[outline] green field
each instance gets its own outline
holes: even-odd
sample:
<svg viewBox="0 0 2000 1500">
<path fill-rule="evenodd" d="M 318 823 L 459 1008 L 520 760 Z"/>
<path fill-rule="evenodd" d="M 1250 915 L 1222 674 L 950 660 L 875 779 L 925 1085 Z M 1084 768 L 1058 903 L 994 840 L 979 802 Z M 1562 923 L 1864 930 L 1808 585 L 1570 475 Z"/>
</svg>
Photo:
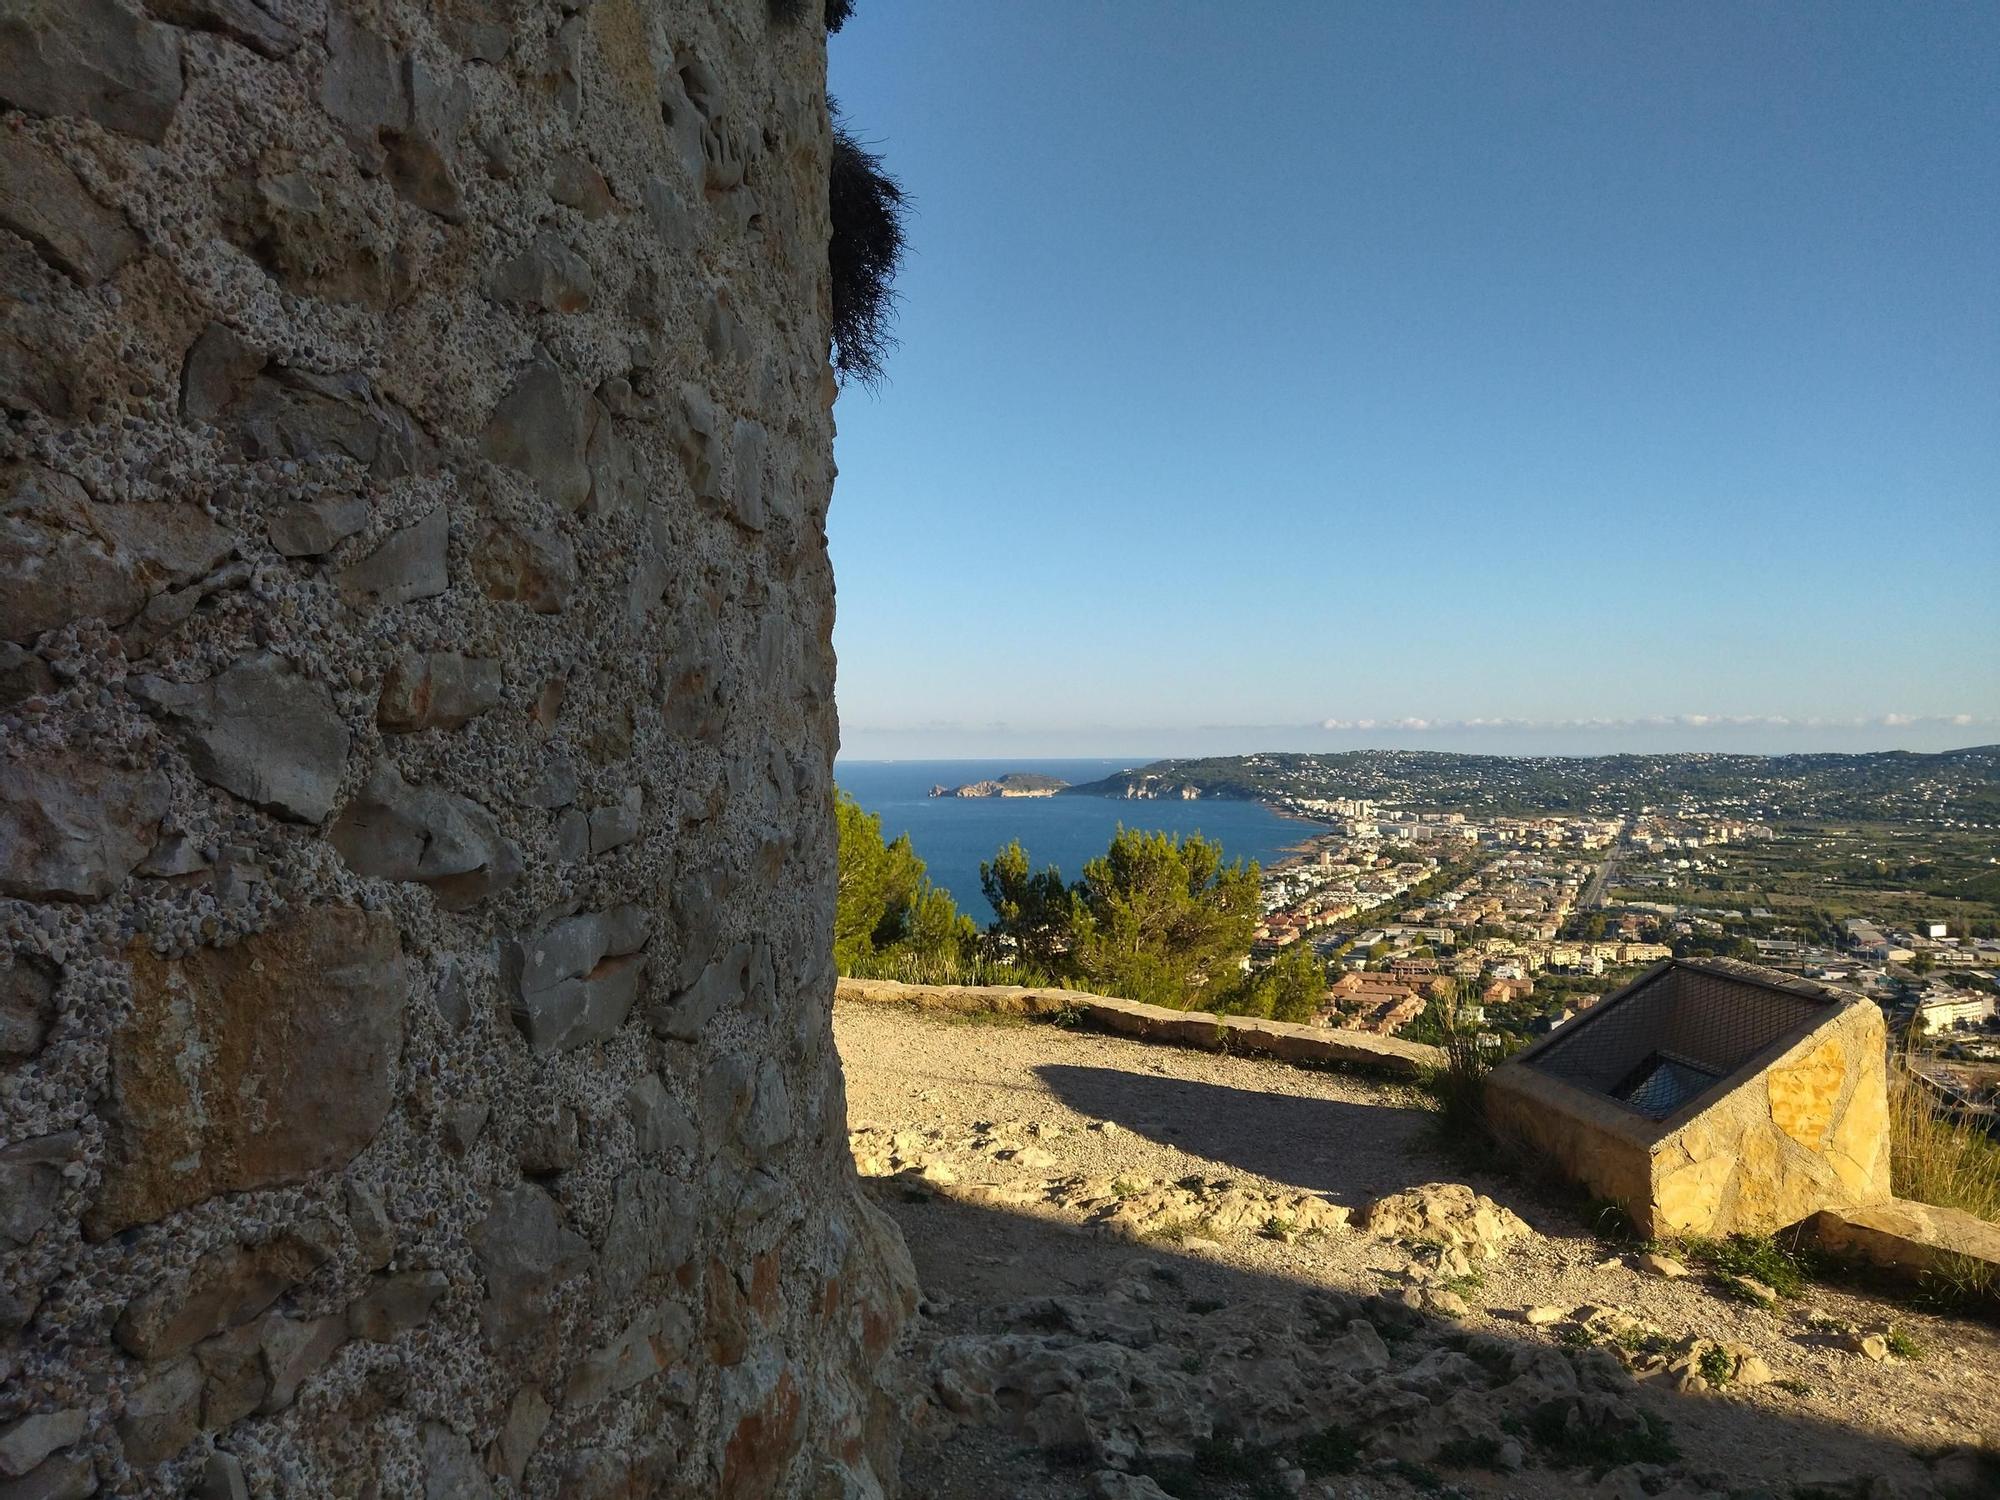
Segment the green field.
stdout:
<svg viewBox="0 0 2000 1500">
<path fill-rule="evenodd" d="M 1752 925 L 1763 929 L 1791 925 L 1831 939 L 1841 921 L 1860 916 L 1891 927 L 1929 920 L 1947 922 L 1953 935 L 2000 936 L 2000 866 L 1992 862 L 2000 850 L 1991 831 L 1909 827 L 1897 824 L 1826 821 L 1782 823 L 1773 839 L 1702 850 L 1702 858 L 1724 860 L 1727 868 L 1680 872 L 1669 868 L 1674 857 L 1629 856 L 1620 867 L 1624 880 L 1609 893 L 1613 901 L 1649 901 L 1750 910 L 1755 906 L 1770 909 L 1773 919 Z M 1672 885 L 1632 884 L 1632 877 L 1670 876 Z"/>
</svg>

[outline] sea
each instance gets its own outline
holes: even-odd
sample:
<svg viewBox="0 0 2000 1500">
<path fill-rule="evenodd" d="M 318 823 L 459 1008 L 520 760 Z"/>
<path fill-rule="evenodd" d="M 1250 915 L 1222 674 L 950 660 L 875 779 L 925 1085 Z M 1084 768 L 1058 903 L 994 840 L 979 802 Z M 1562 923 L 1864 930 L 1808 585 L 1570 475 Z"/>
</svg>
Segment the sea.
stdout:
<svg viewBox="0 0 2000 1500">
<path fill-rule="evenodd" d="M 1266 867 L 1316 831 L 1314 824 L 1281 815 L 1256 802 L 1226 800 L 1149 800 L 1067 795 L 1044 798 L 931 798 L 933 785 L 956 786 L 1016 772 L 1041 773 L 1075 783 L 1092 781 L 1145 762 L 1091 759 L 840 761 L 835 766 L 836 781 L 868 811 L 881 815 L 885 839 L 908 834 L 933 883 L 949 891 L 958 907 L 983 924 L 993 916 L 980 888 L 979 867 L 1010 841 L 1018 838 L 1036 868 L 1055 863 L 1067 881 L 1078 878 L 1086 861 L 1104 853 L 1118 827 L 1201 835 L 1221 842 L 1226 858 L 1253 860 Z"/>
</svg>

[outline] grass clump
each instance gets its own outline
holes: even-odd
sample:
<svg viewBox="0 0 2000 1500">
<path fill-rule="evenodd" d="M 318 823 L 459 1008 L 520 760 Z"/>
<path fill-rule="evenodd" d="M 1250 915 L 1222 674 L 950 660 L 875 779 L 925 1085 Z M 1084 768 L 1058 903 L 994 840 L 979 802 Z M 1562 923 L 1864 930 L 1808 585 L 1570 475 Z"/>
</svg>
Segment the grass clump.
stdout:
<svg viewBox="0 0 2000 1500">
<path fill-rule="evenodd" d="M 1734 1375 L 1735 1363 L 1731 1356 L 1719 1347 L 1712 1347 L 1703 1351 L 1697 1363 L 1698 1372 L 1712 1387 L 1721 1388 L 1730 1383 Z"/>
<path fill-rule="evenodd" d="M 1436 1461 L 1447 1468 L 1472 1468 L 1498 1471 L 1501 1467 L 1500 1456 L 1501 1441 L 1490 1436 L 1481 1435 L 1452 1439 L 1441 1446 L 1435 1455 Z"/>
<path fill-rule="evenodd" d="M 1885 1335 L 1885 1341 L 1890 1353 L 1898 1359 L 1909 1360 L 1917 1360 L 1922 1358 L 1925 1352 L 1923 1345 L 1905 1330 L 1891 1325 Z"/>
<path fill-rule="evenodd" d="M 1955 1253 L 1946 1253 L 1938 1256 L 1921 1274 L 1918 1285 L 1918 1299 L 1944 1311 L 1959 1311 L 1982 1306 L 1989 1308 L 2000 1303 L 2000 1276 L 1990 1262 Z"/>
<path fill-rule="evenodd" d="M 840 377 L 872 384 L 881 380 L 888 351 L 893 345 L 894 279 L 905 249 L 906 192 L 883 168 L 880 156 L 867 150 L 835 114 L 829 188 L 831 231 L 828 252 L 832 301 L 832 366 Z"/>
<path fill-rule="evenodd" d="M 1417 1083 L 1432 1112 L 1436 1134 L 1449 1148 L 1483 1155 L 1493 1143 L 1486 1105 L 1487 1083 L 1496 1055 L 1480 1043 L 1475 1030 L 1460 1021 L 1455 985 L 1434 997 L 1431 1008 L 1436 1017 L 1443 1062 L 1422 1072 Z"/>
<path fill-rule="evenodd" d="M 1144 1185 L 1130 1178 L 1121 1176 L 1112 1181 L 1111 1190 L 1114 1196 L 1121 1200 L 1137 1196 L 1145 1190 Z"/>
<path fill-rule="evenodd" d="M 1527 1434 L 1537 1446 L 1560 1461 L 1608 1469 L 1634 1463 L 1668 1464 L 1677 1460 L 1681 1455 L 1666 1426 L 1650 1413 L 1642 1413 L 1643 1428 L 1638 1431 L 1609 1431 L 1602 1429 L 1572 1429 L 1568 1422 L 1571 1403 L 1555 1399 L 1536 1408 L 1528 1421 Z"/>
<path fill-rule="evenodd" d="M 1191 1238 L 1215 1238 L 1215 1225 L 1212 1215 L 1202 1215 L 1193 1217 L 1176 1217 L 1145 1229 L 1140 1236 L 1145 1241 L 1180 1245 Z"/>
<path fill-rule="evenodd" d="M 1297 1449 L 1297 1463 L 1309 1476 L 1319 1476 L 1351 1473 L 1358 1467 L 1360 1460 L 1360 1439 L 1351 1429 L 1338 1426 L 1330 1426 L 1302 1441 Z"/>
<path fill-rule="evenodd" d="M 2000 1144 L 1969 1123 L 1952 1121 L 1938 1111 L 1928 1090 L 1903 1065 L 1891 1068 L 1890 1091 L 1891 1176 L 1897 1195 L 1941 1207 L 1953 1208 L 1993 1222 L 2000 1222 Z"/>
<path fill-rule="evenodd" d="M 1785 1246 L 1770 1237 L 1737 1234 L 1721 1239 L 1688 1239 L 1677 1248 L 1685 1258 L 1719 1275 L 1747 1277 L 1769 1286 L 1779 1297 L 1788 1298 L 1799 1296 L 1812 1278 L 1812 1264 L 1798 1248 Z"/>
</svg>

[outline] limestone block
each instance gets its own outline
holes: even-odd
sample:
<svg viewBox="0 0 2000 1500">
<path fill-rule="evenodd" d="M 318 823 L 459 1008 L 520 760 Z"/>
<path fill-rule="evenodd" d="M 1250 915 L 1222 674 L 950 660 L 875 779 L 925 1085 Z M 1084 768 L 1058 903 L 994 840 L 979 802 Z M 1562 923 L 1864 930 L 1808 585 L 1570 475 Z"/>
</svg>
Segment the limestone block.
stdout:
<svg viewBox="0 0 2000 1500">
<path fill-rule="evenodd" d="M 629 1089 L 626 1098 L 635 1136 L 635 1148 L 643 1156 L 656 1156 L 673 1152 L 692 1151 L 699 1142 L 693 1117 L 686 1107 L 671 1095 L 657 1075 L 647 1074 Z"/>
<path fill-rule="evenodd" d="M 493 815 L 476 801 L 434 788 L 408 786 L 391 761 L 379 761 L 361 790 L 342 809 L 327 837 L 351 869 L 364 876 L 425 884 L 445 910 L 462 910 L 509 888 L 521 877 L 522 863 L 518 848 L 501 834 Z"/>
<path fill-rule="evenodd" d="M 366 1291 L 347 1310 L 348 1331 L 353 1338 L 373 1342 L 389 1342 L 402 1333 L 422 1325 L 430 1315 L 433 1306 L 449 1287 L 445 1273 L 435 1270 L 415 1270 L 375 1278 Z"/>
<path fill-rule="evenodd" d="M 276 654 L 264 653 L 239 662 L 206 683 L 180 684 L 147 677 L 133 691 L 169 720 L 186 749 L 191 767 L 201 778 L 254 805 L 298 822 L 319 823 L 332 811 L 351 739 L 326 687 L 295 672 Z"/>
<path fill-rule="evenodd" d="M 497 660 L 465 656 L 455 652 L 406 652 L 385 675 L 377 707 L 377 723 L 388 733 L 407 733 L 425 729 L 455 729 L 501 702 L 504 684 L 501 665 Z"/>
<path fill-rule="evenodd" d="M 617 1311 L 651 1287 L 665 1291 L 665 1281 L 689 1261 L 694 1249 L 698 1197 L 692 1184 L 651 1167 L 632 1167 L 617 1182 L 613 1212 L 605 1236 L 595 1289 L 599 1308 Z"/>
<path fill-rule="evenodd" d="M 423 1452 L 425 1468 L 423 1500 L 490 1500 L 492 1489 L 487 1477 L 477 1464 L 468 1438 L 437 1422 L 426 1422 L 423 1428 Z"/>
<path fill-rule="evenodd" d="M 132 1007 L 112 1036 L 110 1094 L 105 1113 L 111 1129 L 102 1189 L 85 1225 L 95 1238 L 150 1221 L 218 1193 L 299 1181 L 315 1172 L 344 1166 L 374 1135 L 394 1099 L 405 1000 L 403 965 L 397 929 L 388 917 L 343 905 L 307 909 L 232 947 L 166 959 L 140 947 L 131 955 Z"/>
<path fill-rule="evenodd" d="M 562 1222 L 554 1201 L 542 1190 L 527 1183 L 497 1195 L 490 1213 L 472 1230 L 472 1244 L 486 1281 L 488 1294 L 480 1315 L 489 1341 L 497 1347 L 512 1343 L 536 1330 L 542 1323 L 549 1294 L 591 1265 L 589 1245 Z"/>
<path fill-rule="evenodd" d="M 0 760 L 0 895 L 43 900 L 97 901 L 108 895 L 140 862 L 152 846 L 167 804 L 167 785 L 160 775 L 129 772 L 67 757 L 61 760 Z"/>
<path fill-rule="evenodd" d="M 775 983 L 767 946 L 753 939 L 734 944 L 725 954 L 704 965 L 697 979 L 689 988 L 656 1007 L 649 1019 L 656 1033 L 667 1040 L 690 1041 L 698 1039 L 705 1028 L 724 1008 L 740 1005 L 760 1010 L 769 1005 Z"/>
<path fill-rule="evenodd" d="M 489 282 L 489 294 L 497 301 L 565 314 L 585 311 L 591 304 L 595 283 L 589 265 L 552 230 L 542 230 L 528 248 L 496 265 Z M 559 406 L 562 400 L 559 377 L 555 377 L 554 402 Z"/>
<path fill-rule="evenodd" d="M 1652 1232 L 1659 1234 L 1706 1234 L 1715 1221 L 1724 1190 L 1736 1167 L 1730 1155 L 1718 1154 L 1682 1164 L 1665 1172 L 1653 1185 L 1650 1207 Z"/>
<path fill-rule="evenodd" d="M 246 458 L 353 465 L 379 480 L 398 478 L 427 469 L 433 460 L 429 447 L 405 410 L 378 395 L 370 377 L 357 372 L 330 374 L 279 365 L 255 376 L 212 419 L 230 435 Z"/>
<path fill-rule="evenodd" d="M 497 601 L 522 604 L 537 614 L 554 614 L 563 611 L 579 580 L 574 550 L 568 539 L 556 531 L 524 527 L 493 527 L 486 532 L 473 556 L 473 570 L 489 597 Z M 585 479 L 578 498 L 588 494 L 588 470 L 581 470 Z"/>
<path fill-rule="evenodd" d="M 284 1231 L 262 1243 L 230 1245 L 209 1252 L 187 1272 L 144 1291 L 127 1305 L 113 1332 L 120 1345 L 132 1355 L 150 1361 L 168 1359 L 185 1352 L 212 1335 L 248 1323 L 263 1313 L 278 1297 L 311 1275 L 330 1255 L 330 1237 L 324 1224 L 313 1224 L 300 1231 Z"/>
<path fill-rule="evenodd" d="M 81 1137 L 73 1130 L 22 1141 L 0 1149 L 0 1240 L 17 1247 L 29 1244 L 54 1216 L 64 1185 L 64 1169 L 76 1155 Z"/>
<path fill-rule="evenodd" d="M 582 413 L 570 398 L 560 372 L 546 355 L 540 355 L 523 371 L 488 419 L 481 450 L 490 461 L 526 474 L 546 500 L 563 510 L 580 510 L 590 493 L 590 476 L 585 460 L 585 436 Z"/>
<path fill-rule="evenodd" d="M 138 1466 L 150 1466 L 172 1457 L 189 1444 L 199 1433 L 202 1383 L 199 1367 L 193 1358 L 183 1358 L 148 1375 L 126 1398 L 124 1410 L 116 1425 L 128 1460 Z"/>
<path fill-rule="evenodd" d="M 13 0 L 0 15 L 0 101 L 33 114 L 84 116 L 109 129 L 156 143 L 163 139 L 182 95 L 181 44 L 172 28 L 149 20 L 125 0 Z"/>
<path fill-rule="evenodd" d="M 529 1386 L 516 1393 L 509 1405 L 507 1414 L 487 1453 L 487 1468 L 493 1475 L 520 1485 L 528 1463 L 548 1426 L 554 1411 L 538 1388 Z"/>
<path fill-rule="evenodd" d="M 0 227 L 26 238 L 41 257 L 83 287 L 93 287 L 110 278 L 141 252 L 141 243 L 122 215 L 99 204 L 59 156 L 24 132 L 9 131 L 0 136 Z"/>
<path fill-rule="evenodd" d="M 288 558 L 317 557 L 329 552 L 343 539 L 363 529 L 367 520 L 368 508 L 365 501 L 356 497 L 303 502 L 288 502 L 277 509 L 267 522 L 267 533 L 274 548 Z"/>
<path fill-rule="evenodd" d="M 298 49 L 303 37 L 295 28 L 272 14 L 259 0 L 148 0 L 150 12 L 160 19 L 186 27 L 221 33 L 266 57 L 278 60 L 287 57 Z"/>
<path fill-rule="evenodd" d="M 449 518 L 441 505 L 414 523 L 390 534 L 366 557 L 343 570 L 339 576 L 340 588 L 351 598 L 385 606 L 406 603 L 443 594 L 449 586 Z"/>
<path fill-rule="evenodd" d="M 610 1037 L 624 1022 L 637 1000 L 644 975 L 647 916 L 635 906 L 571 917 L 526 938 L 502 944 L 502 978 L 514 1021 L 536 1052 L 563 1050 Z"/>
<path fill-rule="evenodd" d="M 101 504 L 90 501 L 77 481 L 37 464 L 14 465 L 0 479 L 7 498 L 0 505 L 0 570 L 10 581 L 0 596 L 0 635 L 20 643 L 81 618 L 100 618 L 115 626 L 131 620 L 154 594 L 195 581 L 221 563 L 234 549 L 234 536 L 194 504 Z"/>
<path fill-rule="evenodd" d="M 32 1056 L 40 1050 L 52 1021 L 57 972 L 47 961 L 0 953 L 0 1061 L 9 1061 Z"/>
<path fill-rule="evenodd" d="M 27 1474 L 54 1453 L 79 1442 L 87 1429 L 87 1415 L 82 1409 L 70 1409 L 32 1414 L 0 1428 L 0 1476 L 15 1477 Z"/>
<path fill-rule="evenodd" d="M 582 1409 L 595 1405 L 610 1396 L 639 1385 L 685 1360 L 691 1340 L 691 1322 L 683 1308 L 671 1303 L 651 1308 L 639 1314 L 615 1341 L 586 1355 L 571 1375 L 562 1400 L 565 1408 Z"/>
</svg>

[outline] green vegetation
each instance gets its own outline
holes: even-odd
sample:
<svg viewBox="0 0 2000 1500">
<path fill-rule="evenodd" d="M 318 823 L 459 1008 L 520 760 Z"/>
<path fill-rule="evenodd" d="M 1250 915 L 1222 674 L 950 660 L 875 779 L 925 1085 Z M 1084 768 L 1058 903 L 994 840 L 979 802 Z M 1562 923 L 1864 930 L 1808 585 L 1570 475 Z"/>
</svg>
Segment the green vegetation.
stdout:
<svg viewBox="0 0 2000 1500">
<path fill-rule="evenodd" d="M 1643 1428 L 1636 1430 L 1620 1430 L 1568 1424 L 1572 1403 L 1556 1398 L 1536 1408 L 1528 1424 L 1528 1434 L 1538 1446 L 1564 1463 L 1586 1464 L 1604 1470 L 1632 1463 L 1671 1463 L 1681 1456 L 1665 1425 L 1650 1413 L 1642 1414 Z"/>
<path fill-rule="evenodd" d="M 1081 879 L 1066 888 L 1054 866 L 1034 872 L 1025 851 L 1014 841 L 981 868 L 982 886 L 999 918 L 993 931 L 1011 939 L 1031 962 L 1079 988 L 1177 1008 L 1212 1008 L 1238 984 L 1258 914 L 1257 865 L 1225 862 L 1220 844 L 1196 835 L 1184 837 L 1119 829 L 1105 855 L 1086 864 Z"/>
<path fill-rule="evenodd" d="M 1889 1352 L 1897 1358 L 1905 1360 L 1917 1360 L 1922 1358 L 1926 1352 L 1922 1344 L 1910 1334 L 1900 1328 L 1892 1326 L 1886 1331 L 1885 1340 Z"/>
<path fill-rule="evenodd" d="M 1708 1384 L 1719 1389 L 1730 1383 L 1734 1376 L 1735 1362 L 1721 1347 L 1710 1347 L 1703 1351 L 1697 1363 L 1698 1372 Z"/>
<path fill-rule="evenodd" d="M 1720 1276 L 1748 1277 L 1769 1287 L 1782 1299 L 1799 1296 L 1813 1276 L 1814 1265 L 1799 1249 L 1782 1245 L 1770 1236 L 1736 1235 L 1721 1239 L 1693 1238 L 1677 1243 L 1678 1254 Z"/>
<path fill-rule="evenodd" d="M 923 861 L 916 856 L 906 835 L 884 843 L 880 817 L 866 812 L 846 793 L 838 792 L 835 809 L 838 837 L 838 876 L 834 940 L 834 961 L 843 974 L 927 983 L 968 982 L 977 965 L 975 924 L 958 912 L 949 894 L 930 884 Z"/>
</svg>

